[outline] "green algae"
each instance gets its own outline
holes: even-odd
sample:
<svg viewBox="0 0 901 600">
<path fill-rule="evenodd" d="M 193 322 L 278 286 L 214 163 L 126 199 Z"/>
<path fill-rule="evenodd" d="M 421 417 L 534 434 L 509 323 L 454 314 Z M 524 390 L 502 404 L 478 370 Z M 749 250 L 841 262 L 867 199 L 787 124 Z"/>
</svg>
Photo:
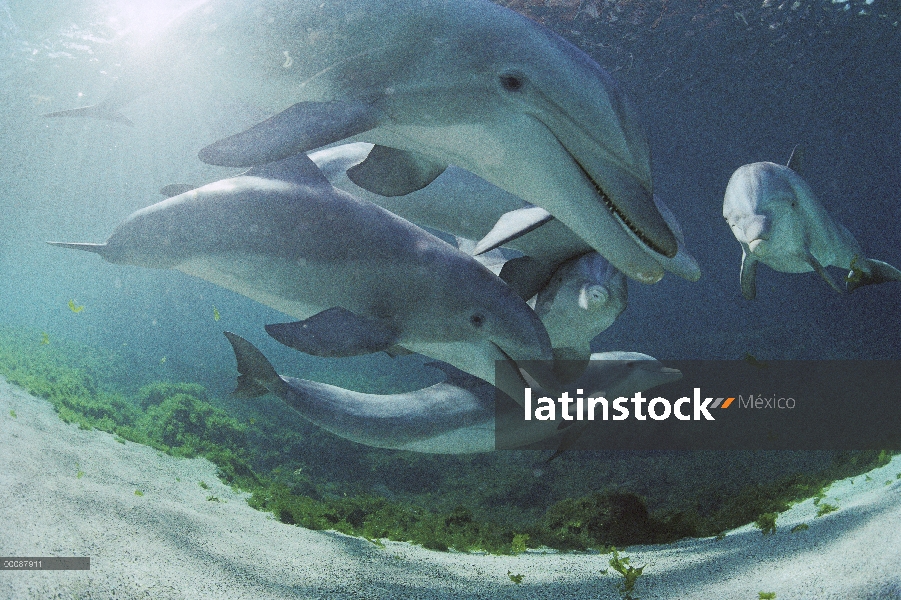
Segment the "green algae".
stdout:
<svg viewBox="0 0 901 600">
<path fill-rule="evenodd" d="M 796 474 L 749 486 L 702 508 L 650 512 L 643 496 L 624 490 L 600 490 L 576 497 L 561 497 L 571 477 L 585 477 L 564 471 L 574 463 L 557 462 L 553 489 L 521 467 L 502 469 L 506 456 L 436 457 L 358 447 L 306 424 L 275 401 L 262 400 L 248 415 L 231 416 L 236 404 L 212 396 L 197 383 L 153 382 L 129 393 L 115 387 L 115 355 L 73 345 L 55 337 L 53 345 L 41 345 L 33 334 L 15 334 L 0 328 L 0 373 L 33 394 L 48 399 L 63 420 L 83 428 L 107 431 L 122 439 L 146 445 L 176 457 L 204 456 L 217 465 L 217 474 L 225 483 L 251 494 L 248 503 L 284 522 L 314 529 L 330 529 L 371 539 L 410 541 L 432 549 L 516 554 L 543 546 L 563 550 L 581 550 L 711 536 L 786 510 L 794 503 L 815 496 L 822 499 L 829 483 L 888 463 L 893 455 L 889 451 L 848 453 L 836 457 L 832 467 L 814 475 Z M 370 493 L 378 481 L 391 481 L 390 497 Z"/>
<path fill-rule="evenodd" d="M 508 571 L 507 574 L 510 579 L 513 583 L 518 584 L 518 585 L 522 583 L 524 576 L 525 575 L 519 574 L 514 574 L 510 571 Z"/>
<path fill-rule="evenodd" d="M 641 600 L 637 597 L 632 595 L 635 586 L 647 565 L 640 567 L 634 567 L 629 564 L 631 558 L 624 556 L 620 556 L 616 548 L 611 549 L 613 557 L 609 559 L 609 566 L 623 577 L 623 581 L 618 585 L 618 589 L 624 600 Z"/>
<path fill-rule="evenodd" d="M 764 513 L 758 516 L 754 523 L 757 528 L 759 528 L 764 536 L 774 534 L 776 531 L 776 521 L 778 517 L 778 513 Z"/>
</svg>

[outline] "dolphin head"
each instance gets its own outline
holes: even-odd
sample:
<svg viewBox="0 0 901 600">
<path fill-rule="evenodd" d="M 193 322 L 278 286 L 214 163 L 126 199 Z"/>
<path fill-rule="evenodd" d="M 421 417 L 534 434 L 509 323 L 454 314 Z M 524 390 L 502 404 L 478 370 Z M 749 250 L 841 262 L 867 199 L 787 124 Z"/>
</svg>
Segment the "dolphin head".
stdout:
<svg viewBox="0 0 901 600">
<path fill-rule="evenodd" d="M 587 355 L 591 340 L 613 324 L 618 315 L 626 308 L 628 296 L 626 280 L 623 274 L 597 253 L 592 252 L 568 261 L 559 267 L 550 282 L 536 297 L 535 311 L 547 328 L 553 348 L 566 348 L 583 349 Z"/>
<path fill-rule="evenodd" d="M 654 204 L 650 153 L 645 131 L 631 103 L 609 75 L 587 55 L 555 34 L 516 13 L 489 2 L 464 1 L 439 3 L 405 21 L 405 38 L 368 52 L 365 59 L 330 70 L 339 95 L 351 94 L 376 104 L 385 118 L 381 126 L 386 132 L 379 143 L 398 143 L 462 167 L 529 202 L 547 209 L 625 274 L 643 282 L 659 281 L 664 271 L 653 255 L 673 258 L 678 251 L 675 236 Z"/>
<path fill-rule="evenodd" d="M 795 179 L 800 179 L 794 172 L 784 166 L 766 162 L 745 165 L 736 170 L 728 182 L 724 198 L 723 215 L 735 236 L 746 252 L 762 259 L 775 253 L 786 252 L 801 253 L 804 242 L 804 204 L 798 194 Z"/>
<path fill-rule="evenodd" d="M 550 338 L 544 324 L 524 300 L 488 269 L 479 264 L 474 264 L 466 283 L 466 302 L 454 311 L 451 318 L 445 324 L 449 329 L 448 336 L 457 335 L 469 341 L 483 354 L 493 360 L 511 359 L 515 361 L 536 360 L 548 360 L 552 358 Z"/>
<path fill-rule="evenodd" d="M 681 379 L 683 374 L 677 369 L 666 367 L 658 360 L 646 354 L 634 352 L 612 351 L 592 354 L 590 363 L 585 373 L 578 381 L 576 385 L 587 393 L 603 393 L 607 398 L 628 397 L 655 387 Z"/>
<path fill-rule="evenodd" d="M 549 336 L 542 322 L 525 301 L 499 278 L 471 257 L 455 249 L 453 254 L 444 252 L 439 260 L 431 261 L 432 283 L 428 289 L 421 292 L 430 296 L 411 303 L 411 311 L 407 316 L 407 322 L 417 329 L 416 337 L 420 340 L 414 344 L 399 340 L 400 344 L 415 351 L 452 364 L 458 368 L 493 383 L 496 361 L 549 361 L 553 357 Z"/>
</svg>

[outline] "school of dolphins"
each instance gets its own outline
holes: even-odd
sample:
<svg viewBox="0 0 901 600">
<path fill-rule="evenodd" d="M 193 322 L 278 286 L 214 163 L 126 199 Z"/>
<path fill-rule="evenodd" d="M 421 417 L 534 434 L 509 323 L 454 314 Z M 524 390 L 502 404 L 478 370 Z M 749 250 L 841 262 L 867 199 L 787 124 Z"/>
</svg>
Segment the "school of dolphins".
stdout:
<svg viewBox="0 0 901 600">
<path fill-rule="evenodd" d="M 290 347 L 314 356 L 345 357 L 378 352 L 427 355 L 444 375 L 443 382 L 405 394 L 369 394 L 277 374 L 265 356 L 246 339 L 227 331 L 240 372 L 236 394 L 247 399 L 272 392 L 303 417 L 338 436 L 370 446 L 434 453 L 469 453 L 555 440 L 564 450 L 585 427 L 561 428 L 561 421 L 534 421 L 526 427 L 494 421 L 497 388 L 519 403 L 525 380 L 546 390 L 578 389 L 587 395 L 628 396 L 682 377 L 647 354 L 591 351 L 590 343 L 627 308 L 627 279 L 650 286 L 669 273 L 694 282 L 702 275 L 672 210 L 654 193 L 648 140 L 634 108 L 607 72 L 581 50 L 538 24 L 487 0 L 264 0 L 250 5 L 229 0 L 206 0 L 183 12 L 149 50 L 140 49 L 112 92 L 101 103 L 46 116 L 99 118 L 130 124 L 122 110 L 139 97 L 171 84 L 208 86 L 210 92 L 251 102 L 274 116 L 197 150 L 204 164 L 247 169 L 242 174 L 199 186 L 179 184 L 163 188 L 169 198 L 131 214 L 103 243 L 49 243 L 95 253 L 111 263 L 180 271 L 243 295 L 289 316 L 290 322 L 264 324 L 269 336 Z M 803 179 L 800 147 L 786 165 L 764 162 L 740 166 L 727 184 L 722 213 L 742 247 L 740 290 L 753 300 L 758 262 L 788 274 L 814 271 L 838 292 L 901 278 L 896 267 L 865 256 L 851 233 L 831 217 Z M 842 287 L 825 270 L 830 266 L 849 270 Z M 496 379 L 496 361 L 515 375 Z M 554 365 L 528 374 L 517 365 Z"/>
</svg>

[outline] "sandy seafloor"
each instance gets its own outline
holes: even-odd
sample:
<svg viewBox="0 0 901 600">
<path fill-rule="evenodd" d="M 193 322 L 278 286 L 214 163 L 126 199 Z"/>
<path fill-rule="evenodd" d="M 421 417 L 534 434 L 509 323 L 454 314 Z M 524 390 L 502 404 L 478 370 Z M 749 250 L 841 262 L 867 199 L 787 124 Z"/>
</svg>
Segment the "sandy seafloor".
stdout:
<svg viewBox="0 0 901 600">
<path fill-rule="evenodd" d="M 434 552 L 406 543 L 386 542 L 383 549 L 366 540 L 282 524 L 267 514 L 250 508 L 241 495 L 218 481 L 213 464 L 201 459 L 177 459 L 99 431 L 86 431 L 62 422 L 46 402 L 0 380 L 0 556 L 90 556 L 90 571 L 0 571 L 0 598 L 368 598 L 621 598 L 616 586 L 623 579 L 607 567 L 609 556 L 592 553 L 569 554 L 530 552 L 515 557 Z M 776 534 L 765 536 L 751 525 L 731 532 L 723 539 L 692 539 L 665 546 L 627 548 L 633 565 L 647 565 L 632 594 L 640 599 L 756 599 L 760 591 L 775 592 L 778 599 L 901 599 L 901 478 L 901 457 L 869 474 L 833 484 L 824 501 L 841 509 L 818 519 L 811 499 L 780 515 Z M 524 575 L 521 585 L 511 582 L 507 572 Z M 793 534 L 790 529 L 803 521 L 810 528 Z"/>
</svg>

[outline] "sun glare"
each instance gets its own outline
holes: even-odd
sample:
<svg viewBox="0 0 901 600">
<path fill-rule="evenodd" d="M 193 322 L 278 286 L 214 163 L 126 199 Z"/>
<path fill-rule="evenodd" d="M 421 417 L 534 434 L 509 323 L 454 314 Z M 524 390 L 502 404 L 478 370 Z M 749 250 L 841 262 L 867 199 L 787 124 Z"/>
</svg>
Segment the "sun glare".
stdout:
<svg viewBox="0 0 901 600">
<path fill-rule="evenodd" d="M 209 0 L 146 0 L 138 2 L 133 0 L 116 0 L 110 4 L 110 11 L 107 24 L 116 31 L 119 36 L 131 36 L 140 42 L 154 37 L 164 30 L 167 25 L 185 11 Z"/>
</svg>

